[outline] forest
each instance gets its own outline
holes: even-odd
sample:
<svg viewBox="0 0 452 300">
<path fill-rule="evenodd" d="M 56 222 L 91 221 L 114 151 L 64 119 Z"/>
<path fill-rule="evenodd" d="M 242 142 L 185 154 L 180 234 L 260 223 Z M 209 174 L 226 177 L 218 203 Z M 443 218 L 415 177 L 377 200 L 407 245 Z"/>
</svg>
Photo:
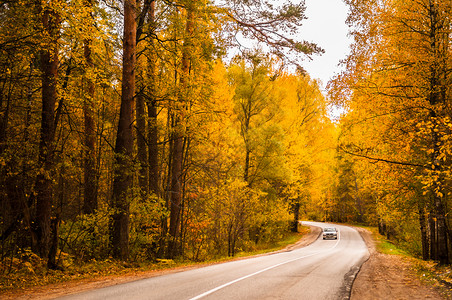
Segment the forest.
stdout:
<svg viewBox="0 0 452 300">
<path fill-rule="evenodd" d="M 324 52 L 320 46 L 297 38 L 297 32 L 306 17 L 304 3 L 233 0 L 229 1 L 163 0 L 0 0 L 0 272 L 4 275 L 33 256 L 43 261 L 49 269 L 64 270 L 66 260 L 80 264 L 94 260 L 113 260 L 135 262 L 174 259 L 200 261 L 229 256 L 283 239 L 291 231 L 297 232 L 299 219 L 379 226 L 379 231 L 415 256 L 449 265 L 451 255 L 452 119 L 452 1 L 431 0 L 345 0 L 351 11 L 347 21 L 353 41 L 350 54 L 342 63 L 345 69 L 328 83 L 327 91 L 303 69 L 302 59 L 313 59 Z M 343 115 L 331 118 L 331 110 L 341 108 Z M 244 40 L 252 41 L 252 46 L 243 45 Z"/>
</svg>

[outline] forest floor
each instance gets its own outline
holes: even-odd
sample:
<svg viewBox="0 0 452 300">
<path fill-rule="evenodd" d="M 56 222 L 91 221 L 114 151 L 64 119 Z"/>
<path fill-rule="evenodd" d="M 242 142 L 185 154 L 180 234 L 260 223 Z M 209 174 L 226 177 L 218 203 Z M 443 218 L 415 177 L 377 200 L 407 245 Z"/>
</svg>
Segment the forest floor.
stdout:
<svg viewBox="0 0 452 300">
<path fill-rule="evenodd" d="M 357 228 L 369 248 L 370 257 L 363 265 L 354 282 L 351 294 L 351 300 L 404 299 L 414 300 L 419 299 L 452 299 L 452 293 L 443 286 L 436 286 L 421 279 L 416 261 L 402 256 L 379 253 L 376 246 L 376 241 L 371 232 L 365 229 Z M 0 295 L 0 299 L 51 299 L 80 292 L 152 277 L 197 268 L 206 264 L 154 271 L 138 271 L 132 274 L 117 276 L 105 276 L 92 279 L 86 279 L 63 282 L 49 285 L 32 287 L 25 289 L 8 291 Z M 315 241 L 320 233 L 320 228 L 313 227 L 310 233 L 305 235 L 296 243 L 278 251 L 287 251 L 306 246 Z"/>
</svg>

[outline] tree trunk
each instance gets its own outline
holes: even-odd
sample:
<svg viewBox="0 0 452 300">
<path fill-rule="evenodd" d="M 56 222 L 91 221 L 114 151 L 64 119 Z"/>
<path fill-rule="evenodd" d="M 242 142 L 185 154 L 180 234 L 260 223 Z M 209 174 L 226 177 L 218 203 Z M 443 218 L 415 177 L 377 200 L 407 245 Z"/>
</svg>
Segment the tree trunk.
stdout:
<svg viewBox="0 0 452 300">
<path fill-rule="evenodd" d="M 84 154 L 84 201 L 83 212 L 86 214 L 91 214 L 98 208 L 97 189 L 96 151 L 95 153 L 96 134 L 94 116 L 95 104 L 94 106 L 95 87 L 92 78 L 86 77 L 86 92 L 83 105 L 84 117 L 84 147 L 85 145 Z M 92 70 L 94 67 L 92 56 L 92 40 L 88 37 L 84 42 L 84 56 L 87 70 Z M 92 8 L 92 0 L 85 0 L 85 5 L 90 11 Z M 92 76 L 92 72 L 88 72 L 88 76 Z"/>
<path fill-rule="evenodd" d="M 144 198 L 149 194 L 149 174 L 148 170 L 149 168 L 148 161 L 146 127 L 146 112 L 145 105 L 147 96 L 146 91 L 145 72 L 141 68 L 139 78 L 141 79 L 136 97 L 135 107 L 136 111 L 136 124 L 137 146 L 137 156 L 139 164 L 138 177 L 138 181 L 141 193 Z M 136 44 L 139 44 L 144 27 L 151 4 L 151 0 L 145 0 L 140 10 L 140 14 L 138 20 L 136 38 Z M 147 60 L 147 55 L 143 55 L 143 60 Z"/>
<path fill-rule="evenodd" d="M 148 165 L 148 158 L 146 138 L 146 126 L 145 103 L 145 98 L 143 93 L 138 93 L 136 97 L 136 121 L 137 143 L 137 156 L 139 164 L 138 180 L 140 189 L 143 195 L 148 195 L 149 191 Z"/>
<path fill-rule="evenodd" d="M 57 213 L 57 216 L 51 220 L 51 226 L 53 234 L 52 233 L 52 238 L 51 240 L 49 253 L 48 268 L 53 270 L 58 269 L 57 261 L 56 258 L 58 247 L 59 227 L 60 221 L 60 217 Z"/>
<path fill-rule="evenodd" d="M 298 232 L 299 215 L 300 205 L 300 204 L 297 199 L 297 202 L 293 204 L 293 211 L 294 217 L 293 222 L 291 227 L 291 231 L 294 232 Z"/>
<path fill-rule="evenodd" d="M 445 117 L 445 110 L 447 109 L 446 98 L 447 83 L 446 80 L 448 71 L 446 65 L 449 46 L 449 36 L 444 33 L 446 28 L 451 26 L 445 20 L 450 16 L 445 16 L 438 2 L 434 1 L 429 4 L 430 34 L 430 43 L 432 58 L 430 65 L 429 83 L 430 83 L 427 99 L 431 105 L 429 118 L 432 123 L 431 132 L 431 149 L 432 151 L 430 164 L 433 169 L 433 175 L 437 175 L 431 190 L 432 196 L 432 205 L 434 206 L 436 251 L 437 259 L 442 264 L 449 264 L 448 233 L 446 221 L 446 213 L 444 208 L 443 197 L 446 193 L 444 190 L 445 180 L 442 173 L 443 171 L 444 162 L 440 159 L 441 149 L 444 143 L 441 135 L 445 134 L 441 127 L 441 119 Z"/>
<path fill-rule="evenodd" d="M 428 99 L 432 107 L 430 111 L 430 119 L 432 123 L 431 134 L 431 148 L 432 152 L 430 160 L 430 164 L 433 168 L 432 173 L 436 178 L 431 188 L 433 212 L 435 226 L 434 241 L 435 241 L 434 250 L 431 255 L 436 255 L 434 259 L 439 261 L 442 264 L 449 264 L 448 233 L 446 221 L 446 214 L 443 202 L 443 197 L 446 193 L 444 190 L 445 180 L 443 174 L 443 164 L 440 158 L 441 153 L 441 149 L 443 142 L 440 136 L 441 129 L 438 119 L 442 117 L 442 112 L 445 108 L 445 95 L 442 95 L 438 77 L 440 76 L 435 64 L 431 67 L 430 88 L 430 92 L 428 96 Z M 436 110 L 441 110 L 439 115 Z"/>
<path fill-rule="evenodd" d="M 159 165 L 158 136 L 157 113 L 157 109 L 156 90 L 155 86 L 157 82 L 156 77 L 156 66 L 157 56 L 152 52 L 150 56 L 150 60 L 148 61 L 150 82 L 149 89 L 149 96 L 150 98 L 147 103 L 148 113 L 148 155 L 149 177 L 149 189 L 158 197 L 160 197 L 160 191 L 159 184 L 160 180 Z M 150 1 L 149 20 L 153 34 L 155 30 L 155 1 Z M 154 38 L 150 42 L 150 50 L 154 51 Z"/>
<path fill-rule="evenodd" d="M 120 114 L 115 148 L 116 160 L 115 173 L 113 185 L 113 201 L 112 205 L 115 210 L 113 217 L 112 232 L 112 240 L 113 254 L 115 258 L 128 260 L 129 250 L 129 194 L 132 187 L 133 163 L 132 165 L 133 147 L 133 108 L 135 88 L 135 71 L 134 73 L 136 58 L 136 22 L 135 18 L 136 0 L 125 0 L 124 5 L 124 29 L 122 90 Z"/>
<path fill-rule="evenodd" d="M 419 223 L 421 232 L 421 236 L 422 252 L 423 260 L 428 260 L 429 258 L 429 248 L 428 239 L 426 217 L 424 209 L 421 205 L 422 204 L 418 204 L 419 206 Z"/>
<path fill-rule="evenodd" d="M 150 36 L 149 45 L 147 48 L 148 53 L 147 57 L 148 73 L 147 100 L 146 102 L 147 106 L 148 119 L 147 144 L 148 187 L 149 193 L 154 194 L 157 198 L 161 198 L 160 185 L 160 178 L 159 155 L 158 141 L 159 135 L 157 120 L 158 112 L 157 108 L 156 89 L 157 80 L 156 75 L 157 56 L 155 53 L 155 42 L 153 37 L 155 32 L 155 0 L 147 0 L 144 6 L 149 5 L 148 18 L 148 22 L 150 26 Z M 163 214 L 160 221 L 161 225 L 159 242 L 158 243 L 158 251 L 157 255 L 160 257 L 164 256 L 165 251 L 166 235 L 168 231 L 167 215 Z"/>
<path fill-rule="evenodd" d="M 433 260 L 438 260 L 438 254 L 436 232 L 437 232 L 436 227 L 436 221 L 434 217 L 434 213 L 430 211 L 428 222 L 429 220 L 429 246 L 430 258 Z"/>
<path fill-rule="evenodd" d="M 248 186 L 250 186 L 249 172 L 250 166 L 250 152 L 249 147 L 247 143 L 247 141 L 245 141 L 246 145 L 244 146 L 246 147 L 245 152 L 245 158 L 244 175 L 244 181 L 248 183 Z"/>
<path fill-rule="evenodd" d="M 42 91 L 42 113 L 39 152 L 38 164 L 42 171 L 37 175 L 35 189 L 36 187 L 36 221 L 37 243 L 35 250 L 40 257 L 44 258 L 48 258 L 50 249 L 51 235 L 51 217 L 53 201 L 53 183 L 52 179 L 54 166 L 54 152 L 55 120 L 55 108 L 57 96 L 58 54 L 58 47 L 57 43 L 59 32 L 59 16 L 49 8 L 44 8 L 42 19 L 44 31 L 49 36 L 50 40 L 47 45 L 46 49 L 41 51 Z"/>
<path fill-rule="evenodd" d="M 169 228 L 170 240 L 168 252 L 171 258 L 177 255 L 179 230 L 180 230 L 182 195 L 183 161 L 184 152 L 185 118 L 188 103 L 187 94 L 187 86 L 190 73 L 190 65 L 191 61 L 190 57 L 191 45 L 191 38 L 194 28 L 194 17 L 192 7 L 187 7 L 187 14 L 184 43 L 182 50 L 181 73 L 179 92 L 178 98 L 179 106 L 175 113 L 175 121 L 172 134 L 173 149 L 172 154 L 171 184 L 170 197 L 170 224 Z"/>
<path fill-rule="evenodd" d="M 182 186 L 183 156 L 183 134 L 180 128 L 182 126 L 179 118 L 177 118 L 172 136 L 173 145 L 172 158 L 171 178 L 170 203 L 170 223 L 169 227 L 170 241 L 168 249 L 169 251 L 169 257 L 172 258 L 176 255 L 176 250 L 178 247 L 177 242 L 180 226 L 180 217 L 182 197 Z"/>
<path fill-rule="evenodd" d="M 359 191 L 358 187 L 357 178 L 358 177 L 354 176 L 355 190 L 355 206 L 358 212 L 358 216 L 356 221 L 359 223 L 363 223 L 364 221 L 363 215 L 364 215 L 363 211 L 364 211 L 362 201 L 360 196 L 359 195 Z"/>
<path fill-rule="evenodd" d="M 435 205 L 437 225 L 437 235 L 438 259 L 441 264 L 449 264 L 449 254 L 448 241 L 448 237 L 447 233 L 448 233 L 445 214 L 444 206 L 442 202 L 442 197 L 436 197 L 435 201 Z"/>
<path fill-rule="evenodd" d="M 150 191 L 160 198 L 160 191 L 159 184 L 160 180 L 159 165 L 158 137 L 157 116 L 157 109 L 156 102 L 153 98 L 148 103 L 148 120 L 149 124 L 148 129 L 148 150 L 149 158 L 148 156 L 149 174 L 149 185 Z"/>
</svg>

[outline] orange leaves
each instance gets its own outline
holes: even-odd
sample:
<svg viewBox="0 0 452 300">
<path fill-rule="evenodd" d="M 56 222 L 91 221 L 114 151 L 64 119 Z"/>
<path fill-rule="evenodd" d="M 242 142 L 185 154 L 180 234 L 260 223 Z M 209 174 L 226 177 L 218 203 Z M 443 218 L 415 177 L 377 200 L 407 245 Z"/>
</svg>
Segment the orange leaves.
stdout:
<svg viewBox="0 0 452 300">
<path fill-rule="evenodd" d="M 442 207 L 449 207 L 449 196 L 451 189 L 452 162 L 450 158 L 452 151 L 452 137 L 449 105 L 450 93 L 450 80 L 447 71 L 451 66 L 452 51 L 449 47 L 452 21 L 450 4 L 443 1 L 422 1 L 386 1 L 383 6 L 380 2 L 350 2 L 352 14 L 349 20 L 352 24 L 355 43 L 352 47 L 352 53 L 347 60 L 347 70 L 330 85 L 332 95 L 341 99 L 349 109 L 347 115 L 341 119 L 342 131 L 339 142 L 355 163 L 353 169 L 359 178 L 368 178 L 361 182 L 377 200 L 376 215 L 383 222 L 397 229 L 401 227 L 400 214 L 408 212 L 420 214 L 433 214 L 444 219 L 447 214 Z M 420 226 L 424 228 L 430 226 L 414 218 L 405 220 L 404 226 Z M 444 235 L 444 224 L 440 224 L 437 235 Z"/>
</svg>

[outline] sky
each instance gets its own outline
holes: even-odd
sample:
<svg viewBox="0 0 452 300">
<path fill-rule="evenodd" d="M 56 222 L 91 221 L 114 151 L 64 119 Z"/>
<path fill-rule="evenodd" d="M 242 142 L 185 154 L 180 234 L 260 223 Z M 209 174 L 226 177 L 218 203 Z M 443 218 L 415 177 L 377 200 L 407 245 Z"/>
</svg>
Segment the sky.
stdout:
<svg viewBox="0 0 452 300">
<path fill-rule="evenodd" d="M 349 28 L 345 23 L 348 12 L 348 8 L 342 0 L 305 0 L 306 11 L 305 14 L 308 19 L 303 21 L 303 25 L 300 30 L 300 39 L 315 43 L 324 49 L 325 53 L 321 56 L 317 55 L 312 56 L 313 60 L 304 60 L 301 64 L 313 79 L 320 79 L 325 89 L 327 82 L 336 74 L 342 70 L 338 66 L 340 60 L 345 59 L 349 51 L 349 47 L 352 39 L 347 36 Z"/>
</svg>

